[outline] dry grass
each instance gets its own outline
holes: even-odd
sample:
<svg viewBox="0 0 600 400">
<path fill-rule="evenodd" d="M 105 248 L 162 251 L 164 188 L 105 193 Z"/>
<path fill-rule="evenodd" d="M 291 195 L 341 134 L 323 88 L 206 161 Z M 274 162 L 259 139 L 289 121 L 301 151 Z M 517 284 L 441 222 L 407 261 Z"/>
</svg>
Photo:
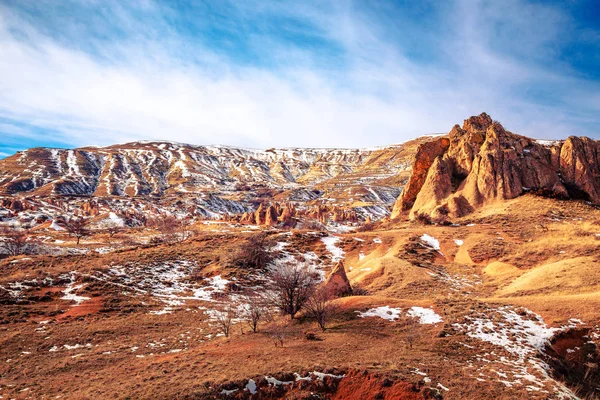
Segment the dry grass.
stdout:
<svg viewBox="0 0 600 400">
<path fill-rule="evenodd" d="M 577 317 L 590 324 L 600 320 L 600 273 L 597 267 L 600 212 L 582 203 L 571 203 L 526 196 L 512 201 L 496 204 L 458 222 L 459 226 L 425 226 L 403 222 L 384 231 L 345 234 L 337 244 L 346 251 L 346 268 L 351 282 L 365 288 L 372 295 L 341 298 L 336 301 L 340 311 L 318 341 L 306 341 L 304 332 L 316 329 L 315 323 L 302 317 L 288 325 L 283 348 L 275 347 L 269 332 L 273 327 L 263 323 L 258 334 L 242 333 L 241 325 L 234 326 L 231 339 L 207 337 L 215 332 L 195 303 L 180 307 L 173 314 L 149 315 L 157 303 L 147 296 L 124 296 L 119 288 L 90 284 L 88 293 L 95 301 L 75 312 L 71 303 L 60 299 L 60 290 L 49 294 L 51 300 L 1 306 L 0 345 L 0 396 L 17 397 L 23 388 L 32 397 L 60 395 L 71 398 L 184 398 L 205 393 L 205 383 L 222 383 L 259 376 L 336 368 L 374 371 L 415 384 L 422 379 L 414 369 L 424 370 L 435 385 L 438 381 L 450 389 L 445 398 L 541 398 L 545 395 L 526 392 L 520 388 L 508 388 L 498 381 L 478 382 L 464 367 L 479 354 L 503 351 L 495 346 L 463 336 L 438 337 L 441 331 L 462 320 L 466 313 L 487 304 L 509 304 L 526 307 L 542 315 L 549 324 L 560 324 Z M 139 247 L 102 255 L 53 257 L 39 256 L 13 264 L 14 258 L 0 261 L 0 285 L 37 276 L 55 276 L 74 270 L 84 272 L 130 262 L 149 263 L 183 259 L 195 261 L 198 266 L 190 280 L 218 274 L 240 280 L 247 279 L 249 271 L 229 265 L 231 251 L 246 242 L 242 231 L 220 232 L 220 226 L 201 225 L 195 238 L 183 243 Z M 383 305 L 406 309 L 413 306 L 432 307 L 444 318 L 444 324 L 420 325 L 414 348 L 409 350 L 406 330 L 396 323 L 377 318 L 358 319 L 355 311 Z M 295 231 L 284 239 L 300 253 L 314 252 L 327 265 L 331 257 L 318 237 Z M 417 239 L 425 233 L 440 241 L 440 252 L 425 247 Z M 91 348 L 50 352 L 52 346 L 92 343 Z M 41 320 L 53 321 L 37 332 Z M 41 297 L 43 289 L 35 290 L 28 294 Z M 456 282 L 466 282 L 471 286 L 455 287 Z M 164 347 L 150 347 L 163 340 Z M 465 241 L 461 247 L 454 242 L 458 239 Z"/>
</svg>

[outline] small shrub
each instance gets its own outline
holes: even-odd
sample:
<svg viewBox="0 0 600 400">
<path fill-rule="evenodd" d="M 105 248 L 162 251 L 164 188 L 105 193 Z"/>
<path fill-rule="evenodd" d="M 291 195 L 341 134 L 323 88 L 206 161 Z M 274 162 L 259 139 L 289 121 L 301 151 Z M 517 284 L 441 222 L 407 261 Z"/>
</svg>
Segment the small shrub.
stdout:
<svg viewBox="0 0 600 400">
<path fill-rule="evenodd" d="M 247 241 L 243 244 L 232 254 L 230 262 L 235 266 L 243 268 L 254 268 L 261 269 L 268 265 L 272 258 L 269 249 L 270 245 L 267 234 L 263 232 L 250 236 Z"/>
<path fill-rule="evenodd" d="M 358 283 L 354 283 L 352 286 L 352 291 L 351 295 L 354 296 L 365 296 L 369 295 L 369 294 L 368 290 Z"/>
<path fill-rule="evenodd" d="M 421 213 L 417 213 L 415 217 L 415 221 L 420 224 L 425 225 L 432 225 L 432 221 L 429 215 Z"/>
<path fill-rule="evenodd" d="M 326 331 L 326 325 L 336 311 L 336 308 L 332 302 L 333 297 L 330 291 L 325 289 L 321 289 L 319 290 L 315 290 L 308 298 L 305 305 L 306 311 L 306 315 L 311 318 L 315 319 L 322 331 Z"/>
<path fill-rule="evenodd" d="M 285 324 L 281 323 L 277 323 L 272 327 L 270 332 L 270 336 L 274 343 L 275 347 L 284 347 L 284 341 L 287 335 L 287 327 Z"/>
<path fill-rule="evenodd" d="M 302 227 L 307 230 L 321 232 L 326 230 L 325 226 L 322 223 L 315 219 L 307 219 L 302 225 Z"/>
<path fill-rule="evenodd" d="M 375 227 L 375 225 L 376 224 L 367 222 L 358 227 L 357 231 L 360 232 L 366 232 L 373 231 Z"/>
</svg>

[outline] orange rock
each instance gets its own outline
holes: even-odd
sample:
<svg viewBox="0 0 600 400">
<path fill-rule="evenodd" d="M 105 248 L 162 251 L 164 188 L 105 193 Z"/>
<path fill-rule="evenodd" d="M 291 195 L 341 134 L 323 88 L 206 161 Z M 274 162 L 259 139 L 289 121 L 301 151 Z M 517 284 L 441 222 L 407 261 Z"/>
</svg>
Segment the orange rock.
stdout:
<svg viewBox="0 0 600 400">
<path fill-rule="evenodd" d="M 424 143 L 420 145 L 415 156 L 411 178 L 403 190 L 402 194 L 395 203 L 392 213 L 391 218 L 396 218 L 406 211 L 410 210 L 427 177 L 428 172 L 435 159 L 446 152 L 450 143 L 448 138 L 440 138 L 430 142 Z"/>
<path fill-rule="evenodd" d="M 600 204 L 600 143 L 588 138 L 571 137 L 563 143 L 559 142 L 549 147 L 534 140 L 506 131 L 503 126 L 484 113 L 466 120 L 461 128 L 457 125 L 453 127 L 447 138 L 440 138 L 420 146 L 415 157 L 412 176 L 394 206 L 391 218 L 396 218 L 409 210 L 412 219 L 419 213 L 433 218 L 462 216 L 471 212 L 476 208 L 494 201 L 514 198 L 528 191 L 539 191 L 559 197 L 583 198 Z"/>
<path fill-rule="evenodd" d="M 264 224 L 270 226 L 276 225 L 278 220 L 277 210 L 276 210 L 275 206 L 271 205 L 267 207 L 265 214 L 265 219 Z"/>
<path fill-rule="evenodd" d="M 346 274 L 344 264 L 342 260 L 340 260 L 333 269 L 327 278 L 323 285 L 326 290 L 333 296 L 339 296 L 344 294 L 348 294 L 352 293 L 352 289 L 349 281 Z"/>
</svg>

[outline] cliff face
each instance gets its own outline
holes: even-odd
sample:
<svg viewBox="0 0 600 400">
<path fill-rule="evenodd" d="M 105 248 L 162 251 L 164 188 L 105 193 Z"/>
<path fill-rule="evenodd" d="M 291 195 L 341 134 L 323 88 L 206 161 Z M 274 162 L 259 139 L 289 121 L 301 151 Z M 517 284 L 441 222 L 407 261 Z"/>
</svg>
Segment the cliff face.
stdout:
<svg viewBox="0 0 600 400">
<path fill-rule="evenodd" d="M 564 141 L 549 143 L 528 138 L 506 131 L 500 123 L 492 121 L 490 115 L 484 114 L 466 119 L 462 127 L 455 125 L 447 136 L 419 146 L 414 163 L 412 175 L 404 191 L 394 206 L 392 218 L 407 215 L 412 218 L 420 214 L 435 218 L 464 216 L 481 206 L 495 201 L 514 198 L 528 191 L 542 191 L 547 194 L 565 198 L 582 198 L 600 204 L 600 143 L 588 138 L 570 137 Z"/>
</svg>

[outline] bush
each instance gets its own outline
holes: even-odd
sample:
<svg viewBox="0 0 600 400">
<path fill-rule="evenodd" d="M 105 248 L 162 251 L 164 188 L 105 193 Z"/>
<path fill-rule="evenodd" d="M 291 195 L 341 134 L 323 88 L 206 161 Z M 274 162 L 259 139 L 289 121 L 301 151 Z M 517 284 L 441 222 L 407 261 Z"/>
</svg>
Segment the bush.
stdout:
<svg viewBox="0 0 600 400">
<path fill-rule="evenodd" d="M 254 268 L 263 269 L 268 265 L 272 258 L 269 249 L 270 245 L 267 234 L 263 232 L 250 236 L 246 242 L 233 252 L 231 262 L 235 266 L 246 268 Z"/>
<path fill-rule="evenodd" d="M 432 225 L 432 221 L 429 215 L 421 213 L 417 213 L 415 217 L 415 221 L 420 224 L 425 225 Z"/>
<path fill-rule="evenodd" d="M 287 328 L 286 324 L 280 323 L 278 323 L 273 325 L 269 334 L 274 343 L 275 347 L 283 347 L 284 345 L 284 341 L 287 335 Z"/>
<path fill-rule="evenodd" d="M 370 222 L 365 222 L 365 223 L 358 227 L 357 232 L 364 232 L 373 231 L 375 227 L 375 224 Z"/>
<path fill-rule="evenodd" d="M 325 226 L 322 223 L 315 219 L 309 219 L 305 221 L 304 221 L 302 225 L 302 228 L 307 230 L 321 232 L 326 230 Z"/>
<path fill-rule="evenodd" d="M 3 227 L 0 231 L 0 247 L 4 250 L 3 253 L 14 256 L 19 255 L 24 253 L 28 236 L 27 232 L 24 230 L 16 228 Z"/>
<path fill-rule="evenodd" d="M 369 293 L 367 289 L 366 289 L 358 283 L 354 283 L 352 286 L 352 293 L 349 295 L 356 296 L 365 296 L 369 295 Z"/>
<path fill-rule="evenodd" d="M 307 265 L 302 263 L 280 261 L 274 266 L 270 272 L 271 284 L 270 283 L 269 299 L 271 304 L 276 307 L 285 315 L 289 315 L 291 319 L 305 306 L 314 293 L 319 280 L 318 274 Z"/>
<path fill-rule="evenodd" d="M 305 305 L 306 311 L 306 315 L 311 318 L 315 319 L 322 331 L 326 331 L 326 326 L 330 319 L 336 311 L 334 304 L 332 302 L 333 297 L 329 290 L 322 288 L 322 289 L 313 291 L 313 292 L 308 298 Z"/>
</svg>

